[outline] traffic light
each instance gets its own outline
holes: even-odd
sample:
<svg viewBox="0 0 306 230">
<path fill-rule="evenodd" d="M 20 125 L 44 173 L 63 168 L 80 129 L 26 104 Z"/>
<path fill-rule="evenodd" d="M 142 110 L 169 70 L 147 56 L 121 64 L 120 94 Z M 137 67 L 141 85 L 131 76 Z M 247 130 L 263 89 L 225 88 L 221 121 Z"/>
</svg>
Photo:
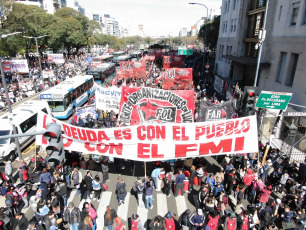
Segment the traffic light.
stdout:
<svg viewBox="0 0 306 230">
<path fill-rule="evenodd" d="M 247 93 L 246 97 L 247 95 L 246 106 L 245 111 L 247 116 L 254 115 L 255 113 L 255 106 L 256 94 L 255 89 L 247 89 Z"/>
<path fill-rule="evenodd" d="M 51 123 L 47 125 L 47 129 L 43 136 L 48 142 L 46 149 L 47 155 L 47 161 L 48 165 L 55 166 L 59 165 L 59 164 L 63 163 L 65 156 L 65 155 L 63 146 L 61 124 Z"/>
</svg>

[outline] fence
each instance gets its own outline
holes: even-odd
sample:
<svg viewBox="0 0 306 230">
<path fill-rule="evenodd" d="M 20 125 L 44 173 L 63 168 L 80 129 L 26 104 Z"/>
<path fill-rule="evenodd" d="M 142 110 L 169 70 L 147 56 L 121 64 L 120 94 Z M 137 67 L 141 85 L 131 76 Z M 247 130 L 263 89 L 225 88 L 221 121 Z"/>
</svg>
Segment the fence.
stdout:
<svg viewBox="0 0 306 230">
<path fill-rule="evenodd" d="M 291 117 L 283 117 L 280 122 L 276 128 L 275 137 L 271 141 L 272 146 L 280 150 L 280 153 L 289 157 L 291 162 L 295 160 L 300 163 L 306 163 L 306 126 L 299 124 L 299 118 Z M 261 109 L 258 113 L 258 117 L 259 137 L 263 144 L 265 144 L 270 141 L 270 137 L 272 133 L 274 126 L 278 113 L 274 113 L 270 111 Z M 289 127 L 292 121 L 293 119 L 297 129 L 295 135 L 289 135 L 290 131 Z"/>
</svg>

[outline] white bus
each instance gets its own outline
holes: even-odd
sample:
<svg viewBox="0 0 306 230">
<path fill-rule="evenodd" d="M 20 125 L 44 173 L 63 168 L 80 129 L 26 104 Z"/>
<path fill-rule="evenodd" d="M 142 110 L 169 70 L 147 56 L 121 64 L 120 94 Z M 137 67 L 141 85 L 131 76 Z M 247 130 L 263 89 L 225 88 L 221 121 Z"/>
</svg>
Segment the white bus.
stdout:
<svg viewBox="0 0 306 230">
<path fill-rule="evenodd" d="M 40 94 L 40 99 L 47 101 L 50 107 L 52 114 L 55 118 L 62 119 L 66 119 L 73 114 L 76 110 L 76 108 L 84 104 L 94 93 L 94 81 L 93 76 L 89 75 L 79 75 L 75 77 L 70 78 L 59 84 Z"/>
<path fill-rule="evenodd" d="M 51 112 L 47 102 L 43 101 L 28 100 L 12 111 L 12 123 L 16 126 L 18 134 L 31 133 L 36 132 L 37 116 L 39 111 L 45 112 L 47 114 L 51 115 Z M 14 139 L 10 138 L 0 139 L 0 162 L 9 160 L 13 162 L 16 157 L 16 145 Z M 0 118 L 0 136 L 9 135 L 13 134 L 12 124 L 10 124 L 9 119 L 9 113 L 4 113 Z M 19 137 L 18 139 L 22 150 L 24 148 L 35 139 L 35 136 L 26 136 L 24 137 Z"/>
</svg>

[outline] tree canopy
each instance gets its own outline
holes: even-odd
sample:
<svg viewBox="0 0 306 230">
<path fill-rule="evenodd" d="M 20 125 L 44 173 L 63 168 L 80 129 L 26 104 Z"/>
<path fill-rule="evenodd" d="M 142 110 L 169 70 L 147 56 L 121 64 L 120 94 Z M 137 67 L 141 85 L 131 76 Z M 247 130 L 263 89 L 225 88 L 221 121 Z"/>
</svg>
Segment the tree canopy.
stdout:
<svg viewBox="0 0 306 230">
<path fill-rule="evenodd" d="M 218 39 L 220 23 L 220 20 L 221 16 L 218 16 L 214 18 L 214 20 L 208 22 L 207 25 L 207 32 L 206 36 L 207 40 L 207 44 L 206 47 L 211 50 L 216 50 L 217 43 Z M 203 25 L 200 30 L 198 36 L 199 39 L 203 41 L 206 25 Z"/>
</svg>

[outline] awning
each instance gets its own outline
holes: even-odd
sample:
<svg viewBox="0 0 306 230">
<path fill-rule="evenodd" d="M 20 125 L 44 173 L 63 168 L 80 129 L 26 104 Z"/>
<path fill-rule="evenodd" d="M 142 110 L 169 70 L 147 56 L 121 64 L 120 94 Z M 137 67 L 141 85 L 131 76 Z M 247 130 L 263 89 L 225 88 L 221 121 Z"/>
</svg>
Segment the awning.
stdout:
<svg viewBox="0 0 306 230">
<path fill-rule="evenodd" d="M 231 55 L 223 55 L 222 57 L 233 61 L 244 65 L 252 66 L 256 66 L 257 64 L 257 59 L 251 57 L 241 56 L 243 57 L 238 57 Z M 264 62 L 266 63 L 261 62 L 260 64 L 263 66 L 269 66 L 271 63 Z"/>
</svg>

